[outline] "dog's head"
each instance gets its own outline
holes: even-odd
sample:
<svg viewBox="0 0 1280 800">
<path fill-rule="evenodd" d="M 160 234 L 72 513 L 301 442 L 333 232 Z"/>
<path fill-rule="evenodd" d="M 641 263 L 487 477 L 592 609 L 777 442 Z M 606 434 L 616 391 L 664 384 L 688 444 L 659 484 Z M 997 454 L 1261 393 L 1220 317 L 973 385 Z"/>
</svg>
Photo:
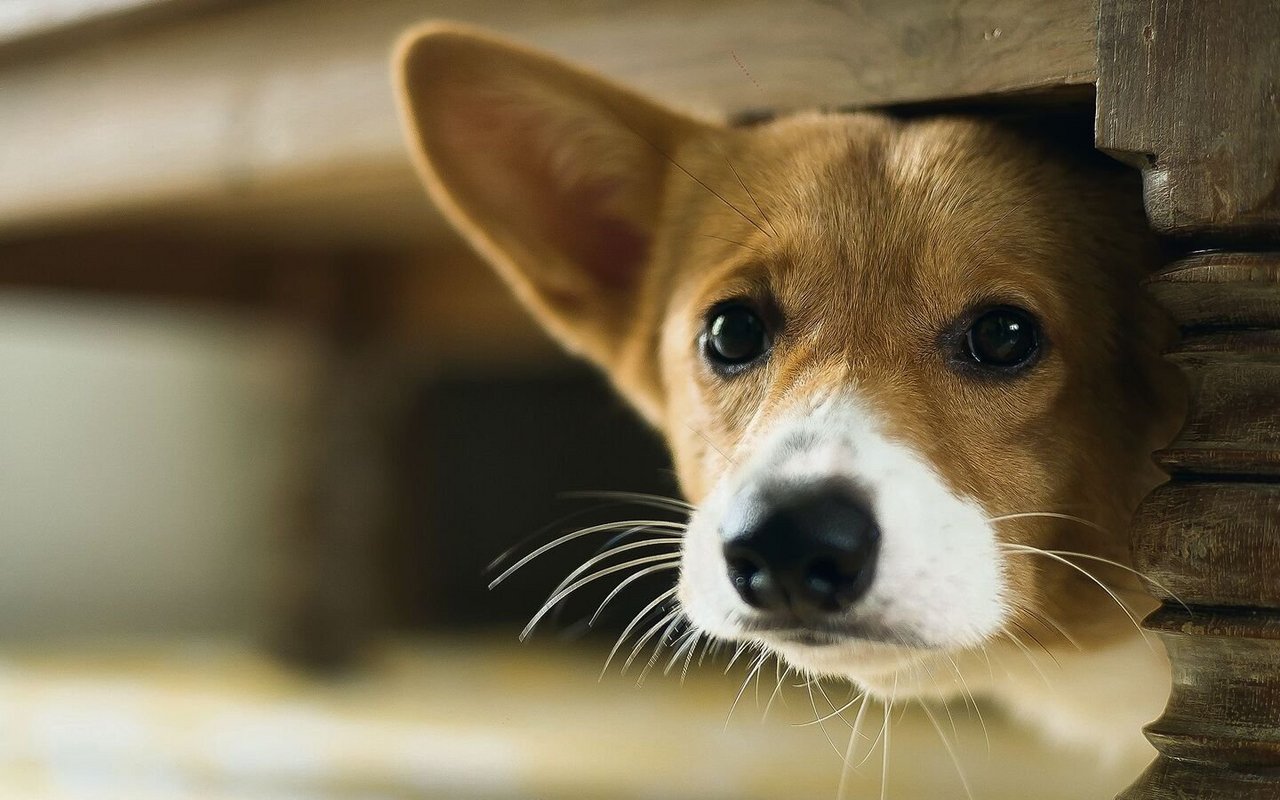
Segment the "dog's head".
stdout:
<svg viewBox="0 0 1280 800">
<path fill-rule="evenodd" d="M 1051 624 L 1097 642 L 1132 626 L 1084 573 L 1028 547 L 1126 561 L 1126 515 L 1152 479 L 1146 453 L 1168 429 L 1173 410 L 1157 405 L 1166 376 L 1155 352 L 1165 328 L 1137 291 L 1154 255 L 1132 177 L 989 122 L 961 118 L 903 121 L 876 114 L 800 115 L 744 129 L 693 119 L 544 55 L 457 28 L 430 27 L 406 39 L 399 62 L 402 102 L 418 164 L 434 200 L 554 336 L 605 370 L 621 393 L 667 438 L 684 491 L 696 506 L 683 546 L 679 599 L 693 623 L 721 638 L 764 642 L 801 667 L 878 681 L 913 661 Z"/>
</svg>

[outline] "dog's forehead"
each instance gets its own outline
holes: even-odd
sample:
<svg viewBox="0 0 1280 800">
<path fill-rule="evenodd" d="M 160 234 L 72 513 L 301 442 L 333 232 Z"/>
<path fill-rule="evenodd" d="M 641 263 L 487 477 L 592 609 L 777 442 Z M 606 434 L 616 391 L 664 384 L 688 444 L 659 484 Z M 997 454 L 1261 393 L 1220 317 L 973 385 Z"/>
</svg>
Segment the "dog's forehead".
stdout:
<svg viewBox="0 0 1280 800">
<path fill-rule="evenodd" d="M 968 251 L 991 231 L 991 221 L 1017 209 L 1025 198 L 991 154 L 991 143 L 981 139 L 989 130 L 962 123 L 913 125 L 888 122 L 874 127 L 836 118 L 824 128 L 823 146 L 802 146 L 774 154 L 773 187 L 783 189 L 769 200 L 776 205 L 781 243 L 799 256 L 797 262 L 835 260 L 874 271 L 890 260 L 906 267 L 925 262 L 936 280 L 938 270 Z M 810 142 L 819 138 L 818 131 L 794 131 L 789 135 Z"/>
<path fill-rule="evenodd" d="M 1065 187 L 1049 167 L 1029 162 L 1026 142 L 1015 143 L 1013 134 L 987 122 L 960 118 L 906 122 L 877 114 L 810 115 L 751 132 L 725 160 L 721 182 L 742 192 L 724 194 L 746 215 L 733 215 L 734 234 L 755 247 L 757 257 L 739 259 L 769 276 L 769 290 L 799 313 L 806 306 L 829 313 L 860 306 L 927 312 L 931 301 L 952 304 L 992 299 L 1021 300 L 1014 291 L 1060 280 L 1059 259 L 1067 251 L 1049 210 L 1064 200 Z M 732 211 L 722 207 L 706 221 L 711 229 L 723 223 Z M 743 217 L 760 218 L 760 230 Z"/>
<path fill-rule="evenodd" d="M 1032 210 L 1009 174 L 1015 168 L 992 156 L 992 138 L 1001 139 L 990 127 L 963 121 L 928 124 L 901 123 L 879 115 L 807 116 L 744 132 L 704 154 L 699 164 L 714 180 L 712 193 L 696 186 L 686 199 L 699 205 L 699 232 L 724 254 L 723 263 L 704 284 L 710 292 L 736 274 L 752 271 L 769 283 L 769 291 L 794 311 L 828 315 L 873 303 L 886 313 L 897 307 L 919 313 L 932 295 L 940 303 L 959 303 L 972 293 L 1000 294 L 1002 275 L 1009 275 L 1008 245 L 1019 236 L 1019 220 Z M 1047 201 L 1042 184 L 1036 205 Z"/>
</svg>

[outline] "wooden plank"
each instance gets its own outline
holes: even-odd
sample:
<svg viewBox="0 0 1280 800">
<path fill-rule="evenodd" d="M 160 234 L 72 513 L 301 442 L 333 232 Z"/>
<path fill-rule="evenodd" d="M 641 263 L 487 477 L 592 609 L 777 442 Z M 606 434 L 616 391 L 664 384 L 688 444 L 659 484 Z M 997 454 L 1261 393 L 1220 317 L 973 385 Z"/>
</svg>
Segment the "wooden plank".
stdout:
<svg viewBox="0 0 1280 800">
<path fill-rule="evenodd" d="M 0 250 L 0 290 L 39 289 L 72 294 L 142 298 L 165 304 L 211 305 L 272 313 L 313 327 L 361 329 L 418 362 L 467 364 L 472 367 L 541 367 L 562 362 L 563 354 L 519 306 L 494 273 L 460 242 L 445 239 L 422 249 L 387 251 L 263 246 L 214 238 L 178 238 L 153 229 L 89 232 L 6 242 Z"/>
<path fill-rule="evenodd" d="M 0 236 L 19 230 L 119 217 L 161 218 L 206 228 L 213 225 L 298 235 L 422 240 L 425 205 L 405 155 L 388 81 L 390 43 L 407 26 L 428 18 L 451 18 L 485 25 L 576 60 L 683 107 L 718 114 L 746 109 L 876 105 L 1089 86 L 1095 72 L 1094 0 L 1003 0 L 981 4 L 924 0 L 705 0 L 701 2 L 602 0 L 568 5 L 547 0 L 516 4 L 492 0 L 372 0 L 358 4 L 321 0 L 277 0 L 141 28 L 129 35 L 0 66 Z"/>
</svg>

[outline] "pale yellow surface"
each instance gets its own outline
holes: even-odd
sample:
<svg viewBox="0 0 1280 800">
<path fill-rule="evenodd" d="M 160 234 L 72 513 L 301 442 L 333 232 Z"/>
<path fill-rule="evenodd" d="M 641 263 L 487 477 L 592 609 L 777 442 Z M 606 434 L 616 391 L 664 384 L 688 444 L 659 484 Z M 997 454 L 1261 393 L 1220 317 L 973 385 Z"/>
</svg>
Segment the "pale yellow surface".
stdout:
<svg viewBox="0 0 1280 800">
<path fill-rule="evenodd" d="M 805 689 L 790 687 L 762 722 L 762 709 L 776 681 L 770 668 L 757 706 L 754 688 L 747 690 L 726 727 L 726 718 L 745 671 L 696 666 L 683 687 L 675 676 L 650 678 L 642 688 L 616 674 L 596 682 L 602 655 L 555 642 L 522 647 L 501 639 L 401 642 L 380 648 L 360 674 L 321 682 L 284 670 L 241 645 L 203 642 L 0 652 L 0 798 L 105 798 L 135 800 L 190 798 L 540 798 L 726 798 L 835 798 L 842 765 L 834 748 L 846 747 L 851 728 L 835 717 L 820 728 L 795 724 L 815 717 Z M 959 707 L 939 717 L 978 798 L 1105 798 L 1125 780 L 1100 773 L 1091 758 L 1052 756 L 1030 735 L 986 709 L 990 749 L 977 718 Z M 917 707 L 893 718 L 888 798 L 964 798 L 956 770 L 929 719 Z M 845 797 L 880 798 L 881 750 L 851 773 Z M 866 732 L 874 738 L 884 719 L 879 706 L 867 712 Z M 844 688 L 832 687 L 836 702 L 847 696 Z"/>
</svg>

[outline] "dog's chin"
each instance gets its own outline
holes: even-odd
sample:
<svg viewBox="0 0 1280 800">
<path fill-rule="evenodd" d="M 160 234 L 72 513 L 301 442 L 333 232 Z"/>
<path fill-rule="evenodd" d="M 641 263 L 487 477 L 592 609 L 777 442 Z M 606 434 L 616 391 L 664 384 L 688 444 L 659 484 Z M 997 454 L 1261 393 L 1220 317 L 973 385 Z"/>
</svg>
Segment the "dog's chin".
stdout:
<svg viewBox="0 0 1280 800">
<path fill-rule="evenodd" d="M 874 688 L 891 684 L 893 676 L 917 663 L 928 654 L 929 650 L 896 644 L 851 637 L 831 637 L 824 634 L 799 633 L 795 634 L 772 634 L 760 638 L 770 649 L 777 653 L 790 665 L 809 674 L 843 678 Z"/>
</svg>

